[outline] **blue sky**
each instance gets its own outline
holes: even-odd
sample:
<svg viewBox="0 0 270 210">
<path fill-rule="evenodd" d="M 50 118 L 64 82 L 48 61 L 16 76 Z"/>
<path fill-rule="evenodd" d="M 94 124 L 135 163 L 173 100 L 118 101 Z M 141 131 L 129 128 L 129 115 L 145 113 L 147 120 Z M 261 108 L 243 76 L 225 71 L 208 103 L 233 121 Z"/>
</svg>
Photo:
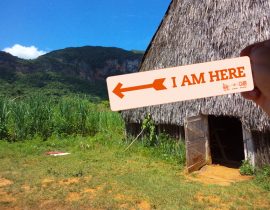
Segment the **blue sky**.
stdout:
<svg viewBox="0 0 270 210">
<path fill-rule="evenodd" d="M 17 44 L 25 46 L 34 46 L 41 50 L 47 51 L 73 46 L 83 46 L 87 45 L 100 46 L 114 46 L 130 50 L 131 49 L 145 50 L 163 17 L 171 0 L 0 0 L 0 50 Z"/>
</svg>

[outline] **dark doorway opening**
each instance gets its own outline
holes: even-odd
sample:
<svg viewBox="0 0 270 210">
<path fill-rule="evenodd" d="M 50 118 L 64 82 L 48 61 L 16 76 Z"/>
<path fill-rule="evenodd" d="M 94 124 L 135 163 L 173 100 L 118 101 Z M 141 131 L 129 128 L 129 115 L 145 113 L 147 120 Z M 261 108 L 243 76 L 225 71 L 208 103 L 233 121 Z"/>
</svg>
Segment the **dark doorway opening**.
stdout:
<svg viewBox="0 0 270 210">
<path fill-rule="evenodd" d="M 238 168 L 241 164 L 241 161 L 245 159 L 244 153 L 244 149 L 242 129 L 242 125 L 240 120 L 236 118 L 230 117 L 221 117 L 209 116 L 210 143 L 210 147 L 212 160 L 213 164 L 220 164 L 225 166 Z"/>
</svg>

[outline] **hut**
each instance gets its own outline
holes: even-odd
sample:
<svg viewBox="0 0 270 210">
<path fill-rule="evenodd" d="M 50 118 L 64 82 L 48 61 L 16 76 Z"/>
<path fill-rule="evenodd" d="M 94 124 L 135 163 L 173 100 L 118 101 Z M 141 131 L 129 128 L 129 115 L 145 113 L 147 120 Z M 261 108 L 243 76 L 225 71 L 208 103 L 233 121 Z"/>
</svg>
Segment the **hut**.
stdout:
<svg viewBox="0 0 270 210">
<path fill-rule="evenodd" d="M 270 124 L 269 117 L 253 102 L 243 99 L 239 93 L 228 95 L 147 107 L 124 111 L 122 113 L 128 134 L 135 135 L 139 132 L 142 121 L 149 113 L 155 123 L 159 132 L 165 132 L 178 138 L 185 138 L 187 155 L 187 167 L 189 171 L 196 170 L 206 164 L 214 163 L 239 165 L 243 159 L 249 160 L 254 166 L 260 167 L 270 163 Z M 140 71 L 145 71 L 178 66 L 230 58 L 239 57 L 240 51 L 246 46 L 255 42 L 266 40 L 270 38 L 270 5 L 269 0 L 262 0 L 258 1 L 248 0 L 237 1 L 229 0 L 172 0 L 166 13 L 145 54 L 140 67 Z"/>
</svg>

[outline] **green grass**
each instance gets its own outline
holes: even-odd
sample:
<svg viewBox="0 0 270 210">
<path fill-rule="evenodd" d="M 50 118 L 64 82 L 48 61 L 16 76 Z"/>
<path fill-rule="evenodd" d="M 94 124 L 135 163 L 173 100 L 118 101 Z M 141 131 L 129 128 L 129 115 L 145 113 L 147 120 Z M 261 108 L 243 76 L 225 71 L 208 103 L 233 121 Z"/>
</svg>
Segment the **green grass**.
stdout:
<svg viewBox="0 0 270 210">
<path fill-rule="evenodd" d="M 243 159 L 242 164 L 240 168 L 240 174 L 245 175 L 252 175 L 250 176 L 254 175 L 255 171 L 255 169 L 252 165 L 249 160 L 244 160 Z"/>
<path fill-rule="evenodd" d="M 257 186 L 255 181 L 248 181 L 234 184 L 228 187 L 224 187 L 213 185 L 206 185 L 188 180 L 183 172 L 183 166 L 175 160 L 167 159 L 162 156 L 167 150 L 161 147 L 154 149 L 146 147 L 140 142 L 135 143 L 128 151 L 124 152 L 127 145 L 123 140 L 123 135 L 120 131 L 112 135 L 108 132 L 103 132 L 91 137 L 74 136 L 64 137 L 51 136 L 47 141 L 37 138 L 28 141 L 12 143 L 0 140 L 0 177 L 10 180 L 14 183 L 0 188 L 0 208 L 8 208 L 17 207 L 25 209 L 107 209 L 129 209 L 133 207 L 137 209 L 147 208 L 156 209 L 204 209 L 208 208 L 235 209 L 270 209 L 270 193 Z M 46 156 L 45 151 L 59 150 L 72 153 L 69 156 L 55 157 Z M 5 200 L 5 198 L 13 198 L 13 200 Z"/>
<path fill-rule="evenodd" d="M 256 184 L 266 190 L 270 191 L 270 166 L 268 165 L 265 166 L 260 169 L 257 169 L 255 173 L 256 177 L 255 180 Z"/>
</svg>

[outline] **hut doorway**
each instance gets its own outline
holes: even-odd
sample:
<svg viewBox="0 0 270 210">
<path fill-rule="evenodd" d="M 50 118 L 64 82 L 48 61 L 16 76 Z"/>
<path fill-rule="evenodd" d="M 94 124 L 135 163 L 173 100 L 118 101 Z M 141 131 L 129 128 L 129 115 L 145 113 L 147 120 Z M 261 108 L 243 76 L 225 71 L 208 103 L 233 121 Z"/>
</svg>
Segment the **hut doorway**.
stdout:
<svg viewBox="0 0 270 210">
<path fill-rule="evenodd" d="M 249 134 L 244 136 L 246 143 L 244 147 L 244 145 L 242 125 L 241 121 L 236 118 L 219 116 L 220 117 L 202 115 L 198 115 L 200 116 L 189 117 L 185 119 L 185 131 L 186 153 L 186 163 L 188 172 L 192 172 L 197 170 L 208 164 L 218 164 L 229 167 L 234 168 L 240 167 L 241 163 L 245 158 L 245 152 L 244 148 L 246 148 L 246 157 L 253 157 L 252 154 L 248 154 L 253 150 L 247 149 L 253 144 L 250 144 Z"/>
<path fill-rule="evenodd" d="M 245 159 L 244 148 L 242 125 L 240 120 L 236 118 L 219 116 L 218 117 L 212 116 L 208 116 L 209 130 L 210 149 L 211 153 L 212 163 L 215 164 L 220 164 L 225 166 L 237 168 L 241 166 L 241 161 Z"/>
</svg>

